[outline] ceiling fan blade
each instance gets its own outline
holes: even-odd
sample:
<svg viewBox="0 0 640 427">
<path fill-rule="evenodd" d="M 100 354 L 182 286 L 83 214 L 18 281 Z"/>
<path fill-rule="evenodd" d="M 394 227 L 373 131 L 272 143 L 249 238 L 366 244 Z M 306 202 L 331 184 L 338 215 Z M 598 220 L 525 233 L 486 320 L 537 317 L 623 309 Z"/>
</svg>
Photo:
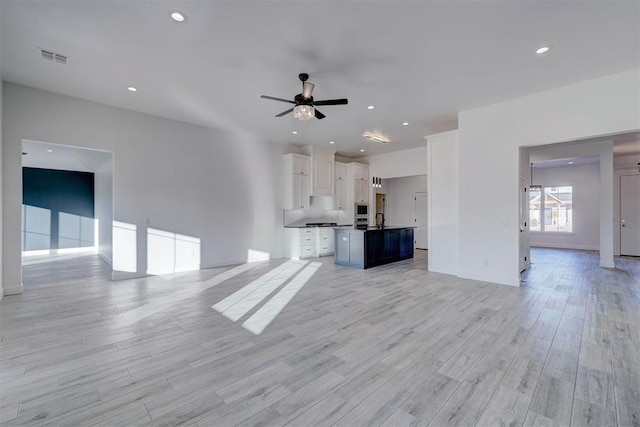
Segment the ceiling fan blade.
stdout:
<svg viewBox="0 0 640 427">
<path fill-rule="evenodd" d="M 294 101 L 284 99 L 265 95 L 261 95 L 261 98 L 266 99 L 278 101 L 290 103 L 295 104 L 297 103 Z"/>
<path fill-rule="evenodd" d="M 314 100 L 313 105 L 341 105 L 348 104 L 348 99 L 334 99 L 332 100 L 327 100 L 315 101 Z"/>
<path fill-rule="evenodd" d="M 325 118 L 326 117 L 323 113 L 319 112 L 316 108 L 315 111 L 315 117 L 320 120 L 321 119 Z"/>
<path fill-rule="evenodd" d="M 292 112 L 293 110 L 293 108 L 290 109 L 276 115 L 275 117 L 281 117 Z"/>
<path fill-rule="evenodd" d="M 308 99 L 311 98 L 315 85 L 311 83 L 305 81 L 304 83 L 303 81 L 303 91 L 302 93 L 303 97 Z"/>
</svg>

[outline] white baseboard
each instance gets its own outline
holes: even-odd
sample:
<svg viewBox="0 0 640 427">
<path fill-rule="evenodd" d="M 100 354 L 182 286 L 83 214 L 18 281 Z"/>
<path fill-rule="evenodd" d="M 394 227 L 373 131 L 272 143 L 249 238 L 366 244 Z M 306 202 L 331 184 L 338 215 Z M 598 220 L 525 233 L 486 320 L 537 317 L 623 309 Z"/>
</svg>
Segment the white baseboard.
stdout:
<svg viewBox="0 0 640 427">
<path fill-rule="evenodd" d="M 3 291 L 4 296 L 17 295 L 19 295 L 23 293 L 23 285 L 21 282 L 19 285 L 15 286 L 4 286 Z"/>
<path fill-rule="evenodd" d="M 105 255 L 101 253 L 98 253 L 99 257 L 105 261 L 108 265 L 112 267 L 113 265 L 113 263 L 111 259 Z"/>
<path fill-rule="evenodd" d="M 580 245 L 559 243 L 531 243 L 531 247 L 553 248 L 560 249 L 568 249 L 585 250 L 598 251 L 600 247 L 596 246 L 586 245 Z"/>
<path fill-rule="evenodd" d="M 135 272 L 112 271 L 111 278 L 112 281 L 116 281 L 132 279 L 147 277 L 147 276 L 148 275 Z"/>
</svg>

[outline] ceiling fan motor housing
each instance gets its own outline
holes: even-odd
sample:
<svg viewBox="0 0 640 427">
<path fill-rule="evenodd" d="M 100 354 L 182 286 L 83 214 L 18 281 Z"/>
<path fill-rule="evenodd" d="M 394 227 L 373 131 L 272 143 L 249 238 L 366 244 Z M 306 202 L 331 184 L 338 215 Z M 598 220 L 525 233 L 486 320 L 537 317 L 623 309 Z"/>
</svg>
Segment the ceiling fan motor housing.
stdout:
<svg viewBox="0 0 640 427">
<path fill-rule="evenodd" d="M 310 98 L 306 98 L 301 94 L 297 94 L 294 99 L 298 105 L 312 105 L 313 103 L 313 99 L 312 95 Z"/>
</svg>

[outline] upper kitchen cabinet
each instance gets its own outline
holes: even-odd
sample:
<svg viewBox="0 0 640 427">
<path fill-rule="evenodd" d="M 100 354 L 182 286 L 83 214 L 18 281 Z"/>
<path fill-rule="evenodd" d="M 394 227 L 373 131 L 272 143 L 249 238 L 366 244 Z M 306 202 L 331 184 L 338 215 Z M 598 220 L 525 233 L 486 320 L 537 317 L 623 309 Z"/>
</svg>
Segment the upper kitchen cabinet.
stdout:
<svg viewBox="0 0 640 427">
<path fill-rule="evenodd" d="M 334 179 L 337 180 L 346 180 L 346 164 L 344 163 L 338 162 L 334 162 L 334 175 L 335 175 Z"/>
<path fill-rule="evenodd" d="M 347 179 L 348 183 L 347 192 L 347 204 L 360 203 L 369 203 L 369 173 L 368 166 L 360 163 L 349 163 L 347 166 Z"/>
<path fill-rule="evenodd" d="M 333 196 L 334 192 L 334 152 L 325 148 L 312 146 L 311 148 L 312 170 L 312 190 L 311 194 L 315 196 Z"/>
<path fill-rule="evenodd" d="M 311 183 L 311 178 L 310 174 L 311 168 L 311 157 L 292 153 L 283 155 L 285 163 L 284 172 L 285 183 L 284 188 L 284 209 L 309 209 L 310 205 Z"/>
<path fill-rule="evenodd" d="M 352 163 L 354 174 L 354 180 L 357 181 L 364 181 L 368 183 L 369 177 L 369 172 L 368 167 L 369 166 L 355 163 Z"/>
<path fill-rule="evenodd" d="M 347 210 L 347 199 L 346 192 L 347 194 L 346 167 L 346 163 L 334 162 L 334 209 L 339 210 Z"/>
<path fill-rule="evenodd" d="M 286 156 L 292 156 L 292 165 L 293 169 L 292 173 L 295 175 L 302 175 L 311 176 L 311 159 L 309 156 L 294 154 L 287 154 L 285 157 L 286 160 Z"/>
<path fill-rule="evenodd" d="M 312 195 L 333 196 L 333 159 L 314 158 L 313 159 L 313 188 Z"/>
<path fill-rule="evenodd" d="M 369 187 L 367 181 L 354 181 L 354 203 L 369 203 Z"/>
</svg>

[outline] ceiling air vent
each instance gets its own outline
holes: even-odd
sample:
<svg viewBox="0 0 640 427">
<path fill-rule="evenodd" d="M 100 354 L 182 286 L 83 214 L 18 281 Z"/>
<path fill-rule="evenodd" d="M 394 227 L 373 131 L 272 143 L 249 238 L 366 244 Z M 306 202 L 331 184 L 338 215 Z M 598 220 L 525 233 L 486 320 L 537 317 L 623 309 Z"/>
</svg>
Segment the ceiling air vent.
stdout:
<svg viewBox="0 0 640 427">
<path fill-rule="evenodd" d="M 56 54 L 55 55 L 55 62 L 62 64 L 67 64 L 68 62 L 68 57 L 64 55 Z"/>
<path fill-rule="evenodd" d="M 68 64 L 68 60 L 69 60 L 68 56 L 53 52 L 52 51 L 40 48 L 41 56 L 43 59 L 51 61 L 62 64 Z"/>
</svg>

